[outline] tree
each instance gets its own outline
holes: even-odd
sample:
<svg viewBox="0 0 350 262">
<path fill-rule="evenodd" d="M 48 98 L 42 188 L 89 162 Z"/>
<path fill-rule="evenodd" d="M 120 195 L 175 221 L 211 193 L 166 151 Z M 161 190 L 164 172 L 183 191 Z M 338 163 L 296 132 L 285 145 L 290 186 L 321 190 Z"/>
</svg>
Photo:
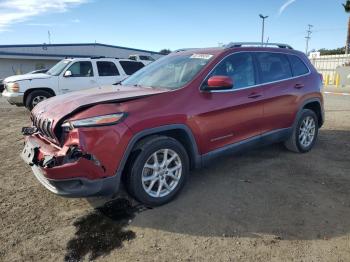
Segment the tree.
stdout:
<svg viewBox="0 0 350 262">
<path fill-rule="evenodd" d="M 346 41 L 345 52 L 347 55 L 349 51 L 350 39 L 350 18 L 349 16 L 348 23 L 347 37 Z M 344 8 L 345 12 L 349 14 L 350 12 L 350 0 L 347 0 L 345 4 L 342 4 Z"/>
<path fill-rule="evenodd" d="M 345 47 L 341 47 L 341 48 L 332 49 L 328 49 L 322 48 L 324 49 L 319 49 L 318 52 L 320 52 L 320 55 L 343 55 L 345 52 Z"/>
<path fill-rule="evenodd" d="M 170 49 L 169 49 L 163 49 L 158 52 L 163 55 L 167 55 L 172 52 L 171 51 Z"/>
</svg>

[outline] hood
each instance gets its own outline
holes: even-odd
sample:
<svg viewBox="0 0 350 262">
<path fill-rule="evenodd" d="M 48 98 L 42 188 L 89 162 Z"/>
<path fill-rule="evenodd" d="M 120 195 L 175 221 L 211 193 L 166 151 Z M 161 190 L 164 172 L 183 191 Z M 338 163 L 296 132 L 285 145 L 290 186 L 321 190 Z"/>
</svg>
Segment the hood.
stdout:
<svg viewBox="0 0 350 262">
<path fill-rule="evenodd" d="M 8 77 L 4 79 L 4 82 L 8 83 L 9 82 L 21 81 L 25 80 L 40 79 L 46 79 L 51 77 L 52 76 L 47 74 L 41 73 L 39 74 L 30 74 L 16 75 Z"/>
<path fill-rule="evenodd" d="M 97 104 L 119 102 L 162 93 L 170 91 L 166 89 L 160 89 L 140 87 L 135 87 L 116 85 L 111 85 L 109 86 L 104 86 L 65 94 L 53 97 L 40 103 L 32 110 L 32 114 L 41 118 L 45 118 L 53 120 L 57 125 L 57 122 L 66 116 L 75 112 L 82 108 L 86 108 Z"/>
</svg>

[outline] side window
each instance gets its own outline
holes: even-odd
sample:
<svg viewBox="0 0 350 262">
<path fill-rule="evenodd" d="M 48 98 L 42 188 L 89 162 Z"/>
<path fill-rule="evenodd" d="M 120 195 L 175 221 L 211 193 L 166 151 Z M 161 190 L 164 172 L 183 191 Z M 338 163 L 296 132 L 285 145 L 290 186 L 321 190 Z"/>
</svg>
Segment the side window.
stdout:
<svg viewBox="0 0 350 262">
<path fill-rule="evenodd" d="M 293 77 L 292 76 L 292 74 L 289 62 L 287 56 L 283 54 L 275 53 L 270 53 L 265 52 L 261 53 L 256 53 L 257 55 L 258 64 L 260 68 L 261 76 L 261 82 L 264 83 L 272 82 L 289 78 Z"/>
<path fill-rule="evenodd" d="M 144 64 L 140 62 L 126 61 L 120 61 L 120 63 L 123 69 L 127 75 L 131 75 L 140 69 L 144 67 Z"/>
<path fill-rule="evenodd" d="M 68 70 L 72 72 L 72 77 L 91 77 L 95 74 L 93 74 L 92 63 L 88 61 L 82 61 L 80 62 L 76 62 L 69 67 Z"/>
<path fill-rule="evenodd" d="M 152 57 L 148 56 L 140 56 L 141 61 L 142 60 L 149 61 L 155 61 Z"/>
<path fill-rule="evenodd" d="M 288 56 L 290 61 L 294 77 L 295 76 L 300 76 L 308 73 L 309 71 L 309 70 L 303 61 L 298 57 L 294 55 L 290 55 Z"/>
<path fill-rule="evenodd" d="M 119 72 L 116 66 L 113 62 L 105 61 L 97 61 L 97 65 L 98 71 L 99 76 L 115 76 L 119 75 Z"/>
<path fill-rule="evenodd" d="M 232 78 L 234 85 L 234 89 L 252 86 L 256 84 L 255 78 L 255 74 L 253 56 L 251 53 L 238 53 L 230 56 L 226 58 L 219 64 L 217 66 L 214 70 L 209 77 L 214 76 L 228 76 Z"/>
</svg>

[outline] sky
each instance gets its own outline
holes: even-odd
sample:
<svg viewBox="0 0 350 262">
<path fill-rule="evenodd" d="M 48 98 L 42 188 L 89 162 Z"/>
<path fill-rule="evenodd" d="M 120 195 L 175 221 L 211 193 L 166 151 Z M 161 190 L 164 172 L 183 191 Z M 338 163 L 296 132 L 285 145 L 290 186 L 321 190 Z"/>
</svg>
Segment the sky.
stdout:
<svg viewBox="0 0 350 262">
<path fill-rule="evenodd" d="M 313 25 L 310 43 L 310 49 L 333 48 L 344 46 L 346 37 L 348 16 L 341 5 L 346 0 L 205 0 L 32 0 L 0 0 L 0 45 L 7 44 L 37 44 L 48 43 L 48 31 L 50 31 L 51 43 L 101 43 L 157 51 L 166 48 L 173 50 L 192 47 L 211 47 L 232 42 L 261 41 L 261 19 L 258 14 L 267 15 L 265 30 L 265 40 L 290 44 L 296 49 L 304 51 L 307 24 Z"/>
</svg>

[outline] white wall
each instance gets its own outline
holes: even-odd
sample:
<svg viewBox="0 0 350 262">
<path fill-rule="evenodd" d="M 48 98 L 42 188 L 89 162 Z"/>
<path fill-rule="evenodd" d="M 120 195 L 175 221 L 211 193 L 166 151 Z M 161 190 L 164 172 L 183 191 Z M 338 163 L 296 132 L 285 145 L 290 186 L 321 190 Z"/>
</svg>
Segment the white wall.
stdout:
<svg viewBox="0 0 350 262">
<path fill-rule="evenodd" d="M 346 54 L 342 55 L 327 55 L 321 56 L 309 57 L 310 60 L 317 70 L 318 72 L 322 74 L 324 79 L 328 78 L 330 82 L 330 83 L 334 84 L 335 83 L 336 75 L 336 70 L 337 68 L 349 63 L 350 61 L 350 55 L 344 55 Z"/>
<path fill-rule="evenodd" d="M 9 76 L 19 74 L 23 74 L 40 68 L 41 67 L 46 68 L 50 68 L 60 60 L 37 60 L 25 59 L 27 60 L 21 59 L 16 59 L 0 58 L 0 79 L 2 79 Z"/>
</svg>

